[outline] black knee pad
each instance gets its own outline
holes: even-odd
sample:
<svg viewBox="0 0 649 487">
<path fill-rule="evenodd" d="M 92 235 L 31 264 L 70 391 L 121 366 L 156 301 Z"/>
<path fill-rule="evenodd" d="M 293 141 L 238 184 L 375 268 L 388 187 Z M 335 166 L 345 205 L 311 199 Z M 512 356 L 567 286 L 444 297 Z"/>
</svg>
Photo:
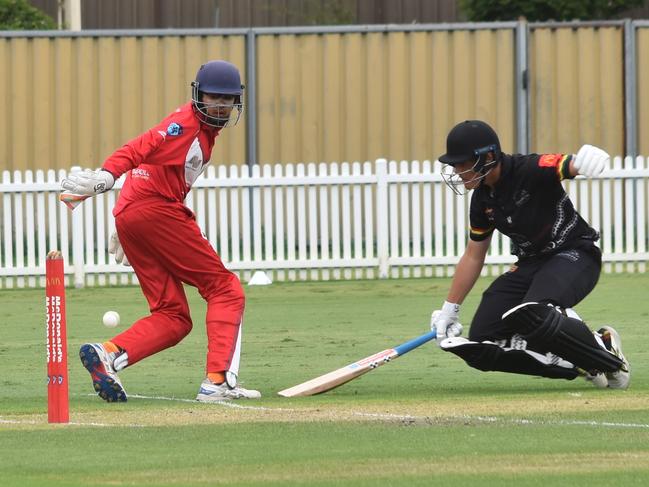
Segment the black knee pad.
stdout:
<svg viewBox="0 0 649 487">
<path fill-rule="evenodd" d="M 573 366 L 565 367 L 537 359 L 534 355 L 524 350 L 505 349 L 494 343 L 486 342 L 471 342 L 459 337 L 444 340 L 441 345 L 442 349 L 455 354 L 462 358 L 468 365 L 482 371 L 497 371 L 554 378 L 559 378 L 571 380 L 578 376 L 578 372 Z"/>
<path fill-rule="evenodd" d="M 492 343 L 476 342 L 468 341 L 462 338 L 444 340 L 441 346 L 443 350 L 456 354 L 460 357 L 470 366 L 482 371 L 494 371 L 494 367 L 503 351 L 501 347 Z"/>
<path fill-rule="evenodd" d="M 618 370 L 623 363 L 620 359 L 603 348 L 598 344 L 589 328 L 580 320 L 565 316 L 552 306 L 536 303 L 526 303 L 512 309 L 503 315 L 503 322 L 512 329 L 520 332 L 532 348 L 544 350 L 551 352 L 583 369 L 590 371 L 611 372 Z"/>
</svg>

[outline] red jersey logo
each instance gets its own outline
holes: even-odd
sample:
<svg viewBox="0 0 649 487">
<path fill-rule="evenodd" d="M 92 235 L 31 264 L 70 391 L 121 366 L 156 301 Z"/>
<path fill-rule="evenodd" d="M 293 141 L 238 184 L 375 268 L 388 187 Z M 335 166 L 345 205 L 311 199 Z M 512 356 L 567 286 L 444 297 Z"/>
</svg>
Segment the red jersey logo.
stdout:
<svg viewBox="0 0 649 487">
<path fill-rule="evenodd" d="M 543 167 L 556 167 L 559 162 L 562 158 L 564 154 L 546 154 L 541 156 L 538 162 L 538 166 Z"/>
</svg>

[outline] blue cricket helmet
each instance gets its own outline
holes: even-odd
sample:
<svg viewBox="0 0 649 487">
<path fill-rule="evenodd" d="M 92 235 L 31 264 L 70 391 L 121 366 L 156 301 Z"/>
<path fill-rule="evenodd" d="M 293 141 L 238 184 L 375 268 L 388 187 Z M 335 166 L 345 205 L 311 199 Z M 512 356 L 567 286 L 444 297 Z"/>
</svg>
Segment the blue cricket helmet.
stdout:
<svg viewBox="0 0 649 487">
<path fill-rule="evenodd" d="M 192 102 L 202 121 L 209 125 L 221 128 L 228 126 L 236 125 L 243 110 L 243 94 L 244 86 L 241 82 L 240 74 L 238 69 L 234 64 L 221 60 L 214 60 L 201 65 L 196 75 L 196 79 L 191 83 L 192 89 Z M 202 93 L 215 94 L 231 95 L 235 97 L 232 108 L 237 110 L 236 118 L 219 118 L 208 115 L 207 110 L 210 107 L 202 101 Z"/>
<path fill-rule="evenodd" d="M 205 93 L 215 94 L 242 95 L 244 87 L 241 83 L 240 73 L 236 66 L 226 61 L 217 60 L 205 63 L 199 69 L 197 73 L 196 78 L 192 86 Z"/>
</svg>

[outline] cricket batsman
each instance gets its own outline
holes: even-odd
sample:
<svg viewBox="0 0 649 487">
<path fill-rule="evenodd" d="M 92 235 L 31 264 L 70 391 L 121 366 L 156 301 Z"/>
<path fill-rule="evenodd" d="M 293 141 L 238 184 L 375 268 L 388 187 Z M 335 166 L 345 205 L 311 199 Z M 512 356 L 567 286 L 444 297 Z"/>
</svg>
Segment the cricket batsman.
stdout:
<svg viewBox="0 0 649 487">
<path fill-rule="evenodd" d="M 244 292 L 237 276 L 225 268 L 219 256 L 201 231 L 191 210 L 183 203 L 193 184 L 209 162 L 215 140 L 222 130 L 237 123 L 243 110 L 243 87 L 238 69 L 229 62 L 218 60 L 202 64 L 192 84 L 192 100 L 177 109 L 156 126 L 127 143 L 107 158 L 100 169 L 72 174 L 62 181 L 62 190 L 78 195 L 93 196 L 109 190 L 121 175 L 126 174 L 125 182 L 113 211 L 116 233 L 111 236 L 109 251 L 115 254 L 116 261 L 132 266 L 149 305 L 150 315 L 139 319 L 125 331 L 103 343 L 86 343 L 79 350 L 81 361 L 90 374 L 97 394 L 107 402 L 126 401 L 128 396 L 117 374 L 126 367 L 180 342 L 192 330 L 192 321 L 183 283 L 196 287 L 207 304 L 206 326 L 208 339 L 206 373 L 196 399 L 204 402 L 261 397 L 259 391 L 243 389 L 238 383 L 242 317 L 245 303 Z"/>
<path fill-rule="evenodd" d="M 483 371 L 498 371 L 570 380 L 582 376 L 600 388 L 627 389 L 630 378 L 629 364 L 622 352 L 620 335 L 612 326 L 604 326 L 593 333 L 571 308 L 584 299 L 596 285 L 601 271 L 601 252 L 596 245 L 599 235 L 577 212 L 561 184 L 561 180 L 581 175 L 592 178 L 603 171 L 611 157 L 604 151 L 591 145 L 583 145 L 577 154 L 509 155 L 502 152 L 498 136 L 490 126 L 479 120 L 467 120 L 456 125 L 447 136 L 447 152 L 438 158 L 445 166 L 442 174 L 448 186 L 458 194 L 471 190 L 469 242 L 458 264 L 446 301 L 441 308 L 432 313 L 431 328 L 437 331 L 439 346 L 444 350 L 456 354 L 473 367 Z M 456 336 L 460 306 L 480 275 L 493 234 L 497 229 L 512 241 L 512 253 L 519 259 L 510 270 L 496 279 L 484 293 L 470 327 L 468 339 Z"/>
</svg>

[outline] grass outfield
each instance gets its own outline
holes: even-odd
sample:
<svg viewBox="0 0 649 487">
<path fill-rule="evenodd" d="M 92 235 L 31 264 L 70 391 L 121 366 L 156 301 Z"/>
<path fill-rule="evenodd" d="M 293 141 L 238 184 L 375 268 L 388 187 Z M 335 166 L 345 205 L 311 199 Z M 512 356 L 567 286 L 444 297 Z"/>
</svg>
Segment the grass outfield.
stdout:
<svg viewBox="0 0 649 487">
<path fill-rule="evenodd" d="M 187 485 L 314 485 L 574 486 L 649 485 L 649 354 L 645 339 L 649 316 L 647 275 L 604 275 L 597 289 L 577 309 L 594 327 L 612 322 L 621 333 L 633 373 L 629 391 L 596 390 L 584 381 L 561 381 L 471 370 L 452 354 L 443 353 L 432 343 L 327 394 L 306 398 L 284 399 L 275 392 L 425 333 L 431 308 L 443 301 L 450 279 L 428 279 L 279 284 L 248 288 L 241 375 L 244 386 L 261 389 L 263 397 L 260 401 L 210 405 L 193 402 L 203 374 L 205 353 L 204 304 L 193 288 L 188 290 L 196 329 L 180 344 L 121 373 L 130 402 L 109 405 L 94 395 L 88 375 L 76 356 L 83 342 L 108 340 L 112 332 L 101 324 L 102 313 L 116 309 L 127 324 L 148 312 L 138 287 L 67 290 L 71 416 L 71 425 L 48 425 L 46 416 L 44 290 L 3 290 L 0 353 L 0 484 L 4 486 Z M 492 279 L 482 279 L 462 309 L 463 322 L 468 323 L 481 291 Z"/>
</svg>

